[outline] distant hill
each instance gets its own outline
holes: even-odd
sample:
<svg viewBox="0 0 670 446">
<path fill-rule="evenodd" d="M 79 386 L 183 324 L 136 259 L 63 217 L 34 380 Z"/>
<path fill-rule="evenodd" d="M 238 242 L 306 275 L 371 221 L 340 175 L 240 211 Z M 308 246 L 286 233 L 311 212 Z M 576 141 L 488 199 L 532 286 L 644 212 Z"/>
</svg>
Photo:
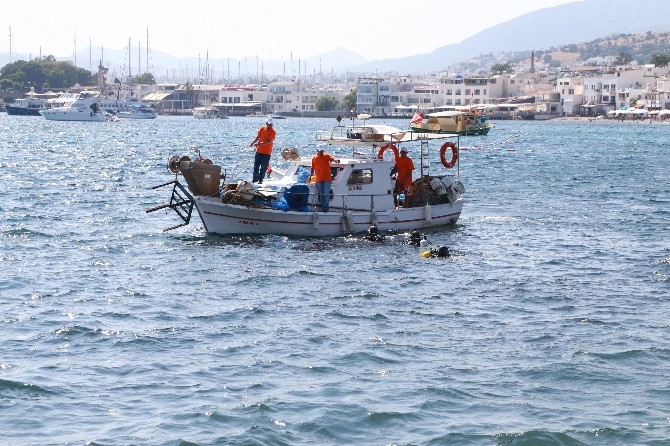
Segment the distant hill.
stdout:
<svg viewBox="0 0 670 446">
<path fill-rule="evenodd" d="M 663 54 L 670 55 L 670 32 L 649 32 L 637 34 L 625 34 L 613 35 L 602 38 L 595 39 L 591 41 L 574 44 L 564 45 L 558 48 L 550 48 L 549 51 L 557 57 L 562 58 L 572 54 L 578 56 L 579 60 L 585 61 L 591 58 L 610 56 L 617 56 L 621 54 L 626 54 L 639 63 L 648 63 L 653 56 L 657 54 Z"/>
<path fill-rule="evenodd" d="M 441 47 L 429 53 L 401 58 L 370 62 L 349 68 L 353 71 L 395 71 L 404 73 L 438 71 L 481 55 L 491 53 L 538 50 L 570 44 L 589 41 L 614 34 L 633 34 L 655 31 L 663 32 L 670 31 L 670 0 L 584 0 L 544 9 L 530 13 L 480 32 L 456 44 Z"/>
</svg>

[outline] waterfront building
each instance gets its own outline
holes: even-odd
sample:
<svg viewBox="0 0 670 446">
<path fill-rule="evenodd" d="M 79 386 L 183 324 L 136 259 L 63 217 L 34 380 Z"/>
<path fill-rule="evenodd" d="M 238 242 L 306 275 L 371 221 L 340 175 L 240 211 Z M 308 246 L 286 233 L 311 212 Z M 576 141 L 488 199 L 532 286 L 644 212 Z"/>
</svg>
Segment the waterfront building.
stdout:
<svg viewBox="0 0 670 446">
<path fill-rule="evenodd" d="M 561 116 L 570 116 L 578 114 L 586 116 L 596 114 L 595 105 L 589 104 L 585 104 L 583 95 L 584 87 L 583 78 L 579 76 L 570 76 L 566 74 L 562 77 L 557 78 L 556 85 L 556 91 L 559 95 L 559 99 L 561 106 Z"/>
</svg>

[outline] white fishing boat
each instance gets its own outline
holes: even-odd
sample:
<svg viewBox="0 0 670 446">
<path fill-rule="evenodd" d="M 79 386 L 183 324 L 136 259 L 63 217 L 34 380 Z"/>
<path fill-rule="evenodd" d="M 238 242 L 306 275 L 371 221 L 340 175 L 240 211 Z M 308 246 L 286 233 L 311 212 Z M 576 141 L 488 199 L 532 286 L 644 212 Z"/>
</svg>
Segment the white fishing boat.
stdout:
<svg viewBox="0 0 670 446">
<path fill-rule="evenodd" d="M 173 156 L 168 163 L 169 171 L 176 176 L 173 180 L 155 187 L 172 186 L 172 194 L 168 203 L 151 208 L 147 212 L 168 208 L 173 209 L 183 222 L 166 229 L 170 230 L 189 224 L 194 207 L 208 232 L 219 234 L 283 234 L 297 236 L 334 236 L 367 231 L 373 226 L 380 231 L 406 231 L 456 223 L 459 218 L 463 204 L 458 158 L 459 136 L 454 134 L 437 134 L 402 131 L 394 127 L 364 124 L 360 126 L 337 126 L 331 131 L 317 134 L 317 142 L 328 144 L 327 151 L 340 161 L 332 164 L 333 179 L 329 212 L 324 212 L 319 203 L 315 184 L 308 182 L 312 152 L 302 157 L 296 148 L 286 148 L 281 152 L 288 165 L 285 174 L 259 184 L 236 180 L 228 181 L 220 166 L 207 159 Z M 396 160 L 383 157 L 391 151 L 397 158 L 400 145 L 414 146 L 420 155 L 414 159 L 420 173 L 413 184 L 411 195 L 406 196 L 404 206 L 397 207 L 393 193 L 395 180 L 390 176 Z M 436 149 L 431 148 L 431 143 L 447 141 Z M 188 186 L 179 181 L 181 175 Z"/>
<path fill-rule="evenodd" d="M 193 116 L 197 119 L 215 119 L 219 116 L 219 111 L 216 107 L 210 106 L 200 106 L 202 107 L 197 107 L 193 109 Z"/>
<path fill-rule="evenodd" d="M 39 112 L 48 120 L 65 121 L 93 121 L 98 122 L 113 121 L 117 120 L 117 117 L 102 109 L 99 101 L 99 97 L 95 94 L 83 92 L 79 94 L 74 94 L 65 101 L 62 106 L 54 107 Z"/>
<path fill-rule="evenodd" d="M 102 96 L 100 102 L 101 108 L 113 114 L 117 114 L 121 111 L 128 110 L 133 107 L 149 107 L 149 104 L 136 101 L 115 99 L 112 97 L 106 97 Z"/>
<path fill-rule="evenodd" d="M 141 105 L 134 105 L 126 108 L 126 109 L 118 111 L 115 115 L 120 119 L 156 119 L 157 115 L 155 111 L 152 107 Z"/>
</svg>

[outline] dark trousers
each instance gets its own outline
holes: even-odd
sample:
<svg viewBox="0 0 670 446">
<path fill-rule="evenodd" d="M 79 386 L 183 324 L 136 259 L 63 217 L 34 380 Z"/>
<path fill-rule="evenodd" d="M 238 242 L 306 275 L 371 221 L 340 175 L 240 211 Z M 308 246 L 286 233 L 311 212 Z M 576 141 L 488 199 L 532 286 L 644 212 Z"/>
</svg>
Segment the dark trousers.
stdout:
<svg viewBox="0 0 670 446">
<path fill-rule="evenodd" d="M 267 169 L 271 156 L 270 154 L 264 154 L 256 152 L 255 157 L 253 171 L 252 182 L 256 182 L 261 183 L 265 177 Z"/>
</svg>

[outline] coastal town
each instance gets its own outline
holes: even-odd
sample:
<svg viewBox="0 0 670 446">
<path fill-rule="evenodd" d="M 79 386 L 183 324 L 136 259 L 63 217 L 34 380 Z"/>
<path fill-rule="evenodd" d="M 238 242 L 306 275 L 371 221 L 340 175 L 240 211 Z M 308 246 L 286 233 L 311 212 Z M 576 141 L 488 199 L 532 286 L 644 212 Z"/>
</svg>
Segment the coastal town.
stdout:
<svg viewBox="0 0 670 446">
<path fill-rule="evenodd" d="M 198 118 L 270 115 L 278 117 L 299 116 L 307 117 L 364 114 L 374 117 L 401 118 L 411 117 L 415 112 L 476 111 L 492 119 L 524 119 L 541 120 L 561 118 L 608 118 L 637 120 L 651 118 L 666 119 L 670 114 L 670 78 L 667 64 L 639 64 L 634 60 L 622 62 L 611 58 L 583 63 L 549 64 L 533 51 L 528 58 L 504 64 L 505 70 L 485 69 L 468 70 L 462 66 L 428 74 L 400 74 L 373 75 L 366 73 L 350 73 L 327 76 L 322 74 L 260 77 L 249 76 L 223 80 L 206 78 L 196 81 L 142 83 L 141 79 L 154 79 L 151 74 L 136 78 L 111 75 L 101 60 L 92 79 L 97 79 L 97 85 L 73 85 L 65 91 L 37 91 L 32 86 L 23 99 L 19 91 L 3 98 L 8 112 L 19 114 L 37 114 L 37 108 L 51 107 L 64 94 L 98 94 L 102 108 L 115 114 L 119 108 L 128 108 L 128 104 L 151 107 L 156 115 L 192 115 Z"/>
<path fill-rule="evenodd" d="M 106 68 L 98 66 L 97 86 L 73 86 L 70 91 L 97 89 L 106 101 L 139 101 L 154 108 L 159 115 L 192 115 L 195 107 L 210 107 L 225 115 L 236 116 L 275 114 L 279 116 L 328 116 L 333 114 L 352 113 L 383 117 L 408 117 L 418 110 L 428 112 L 477 108 L 491 119 L 549 119 L 565 117 L 610 117 L 636 119 L 659 115 L 663 119 L 670 108 L 670 80 L 667 67 L 651 65 L 584 66 L 580 65 L 551 69 L 538 63 L 532 56 L 528 64 L 515 64 L 512 72 L 487 76 L 471 75 L 445 71 L 426 78 L 417 76 L 364 77 L 336 82 L 316 82 L 310 77 L 271 81 L 267 83 L 223 84 L 209 83 L 109 84 L 106 78 Z M 318 103 L 324 99 L 336 104 L 333 111 L 319 111 Z M 352 109 L 346 108 L 345 97 L 355 95 Z M 48 92 L 31 97 L 56 97 L 58 93 Z"/>
<path fill-rule="evenodd" d="M 192 85 L 190 90 L 183 85 L 134 86 L 135 92 L 130 87 L 125 91 L 155 105 L 159 113 L 178 114 L 192 103 L 212 105 L 232 115 L 244 115 L 252 113 L 273 113 L 290 116 L 308 116 L 318 114 L 317 103 L 321 98 L 331 98 L 336 104 L 343 104 L 345 97 L 355 92 L 355 113 L 389 117 L 408 117 L 418 110 L 427 112 L 476 108 L 484 111 L 491 119 L 548 119 L 566 117 L 619 115 L 628 109 L 633 117 L 670 109 L 670 80 L 667 67 L 657 67 L 653 65 L 595 66 L 575 66 L 551 72 L 544 67 L 538 70 L 532 57 L 529 66 L 515 66 L 514 73 L 483 77 L 444 72 L 430 78 L 414 76 L 380 77 L 359 77 L 355 81 L 332 84 L 312 84 L 302 79 L 272 82 L 265 85 Z"/>
</svg>

